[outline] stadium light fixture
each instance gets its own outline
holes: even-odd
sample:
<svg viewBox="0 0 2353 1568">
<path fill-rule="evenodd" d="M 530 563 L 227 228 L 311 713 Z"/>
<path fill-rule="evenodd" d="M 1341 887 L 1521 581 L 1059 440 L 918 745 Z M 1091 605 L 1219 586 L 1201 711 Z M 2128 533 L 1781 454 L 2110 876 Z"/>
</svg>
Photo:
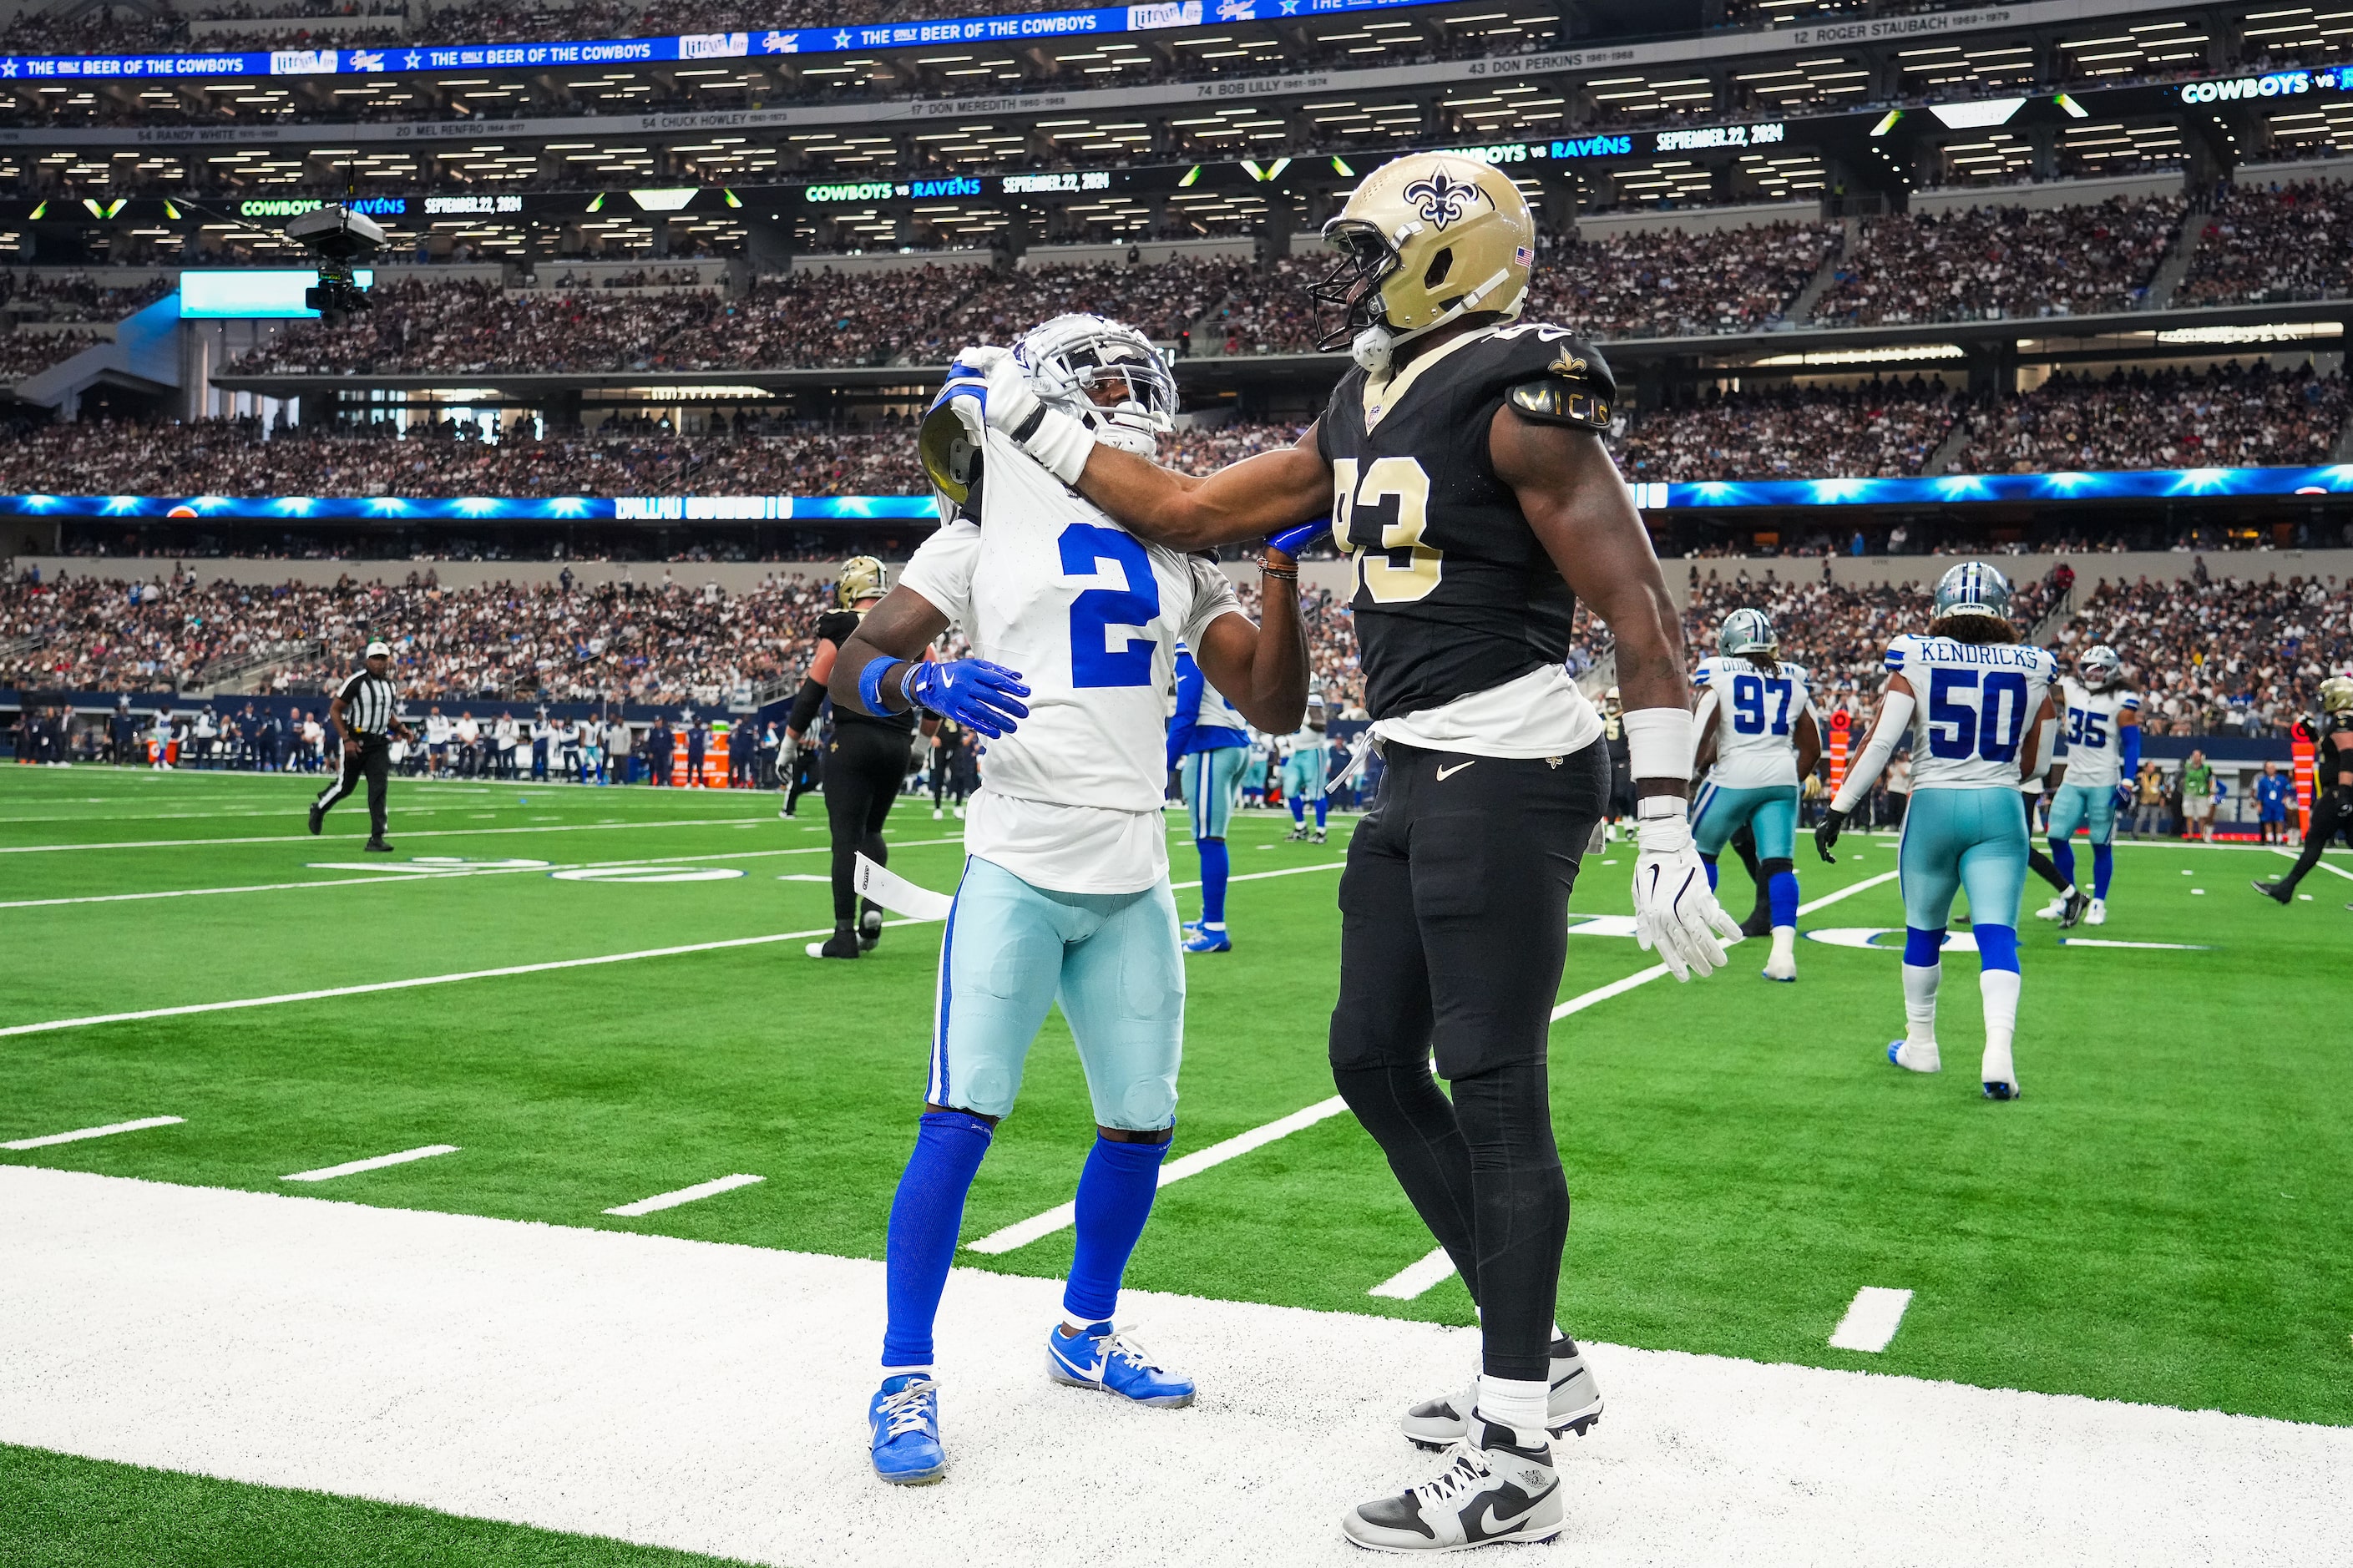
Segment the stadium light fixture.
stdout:
<svg viewBox="0 0 2353 1568">
<path fill-rule="evenodd" d="M 1900 110 L 1891 110 L 1873 126 L 1869 134 L 1872 138 L 1878 138 L 1886 135 L 1899 123 L 1905 112 Z"/>
<path fill-rule="evenodd" d="M 1978 129 L 2006 124 L 2027 101 L 2023 96 L 1932 106 L 1930 112 L 1948 129 Z"/>
</svg>

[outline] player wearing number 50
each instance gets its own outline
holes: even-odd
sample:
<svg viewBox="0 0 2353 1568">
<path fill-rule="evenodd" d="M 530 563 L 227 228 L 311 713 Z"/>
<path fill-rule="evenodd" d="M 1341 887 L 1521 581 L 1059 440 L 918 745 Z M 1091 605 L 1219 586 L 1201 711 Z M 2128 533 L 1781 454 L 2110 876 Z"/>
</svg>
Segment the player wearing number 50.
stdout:
<svg viewBox="0 0 2353 1568">
<path fill-rule="evenodd" d="M 2019 645 L 2007 580 L 1990 565 L 1971 562 L 1948 569 L 1937 584 L 1928 634 L 1897 637 L 1884 656 L 1891 674 L 1870 739 L 1815 834 L 1818 847 L 1826 861 L 1854 804 L 1873 786 L 1907 730 L 1915 730 L 1910 798 L 1898 843 L 1898 868 L 1907 928 L 1903 973 L 1908 1035 L 1888 1046 L 1888 1060 L 1912 1071 L 1936 1073 L 1940 1068 L 1935 1022 L 1943 942 L 1956 893 L 1966 889 L 1978 953 L 1986 1032 L 1979 1082 L 1987 1098 L 2010 1100 L 2020 1094 L 2012 1048 L 2021 984 L 2016 929 L 2031 842 L 2020 783 L 2033 774 L 2055 728 L 2050 694 L 2057 662 L 2046 649 Z"/>
<path fill-rule="evenodd" d="M 1767 979 L 1791 983 L 1796 977 L 1794 944 L 1799 890 L 1793 858 L 1799 781 L 1810 773 L 1821 752 L 1820 728 L 1810 706 L 1808 671 L 1778 658 L 1778 642 L 1767 615 L 1746 607 L 1728 615 L 1718 634 L 1721 657 L 1703 661 L 1693 680 L 1701 692 L 1695 720 L 1699 766 L 1713 764 L 1694 803 L 1692 830 L 1712 889 L 1717 880 L 1717 855 L 1744 824 L 1751 828 L 1769 901 L 1772 946 L 1763 973 Z"/>
<path fill-rule="evenodd" d="M 1193 1382 L 1155 1366 L 1112 1321 L 1122 1275 L 1148 1215 L 1176 1118 L 1186 981 L 1166 848 L 1164 722 L 1179 640 L 1248 722 L 1272 731 L 1296 727 L 1305 704 L 1306 653 L 1293 563 L 1281 554 L 1263 560 L 1265 625 L 1252 625 L 1216 562 L 1142 543 L 984 419 L 993 404 L 1024 400 L 1097 438 L 1147 456 L 1172 422 L 1174 379 L 1139 332 L 1098 317 L 1069 315 L 1037 327 L 1012 351 L 971 352 L 927 418 L 923 445 L 946 519 L 846 644 L 829 685 L 835 704 L 878 715 L 922 708 L 988 737 L 966 819 L 967 860 L 942 946 L 928 1086 L 915 1144 L 889 1220 L 883 1381 L 870 1407 L 872 1465 L 883 1480 L 922 1483 L 944 1473 L 932 1331 L 972 1181 L 998 1121 L 1012 1110 L 1031 1040 L 1058 998 L 1076 1043 L 1092 1097 L 1097 1135 L 1077 1184 L 1074 1260 L 1045 1360 L 1052 1379 L 1158 1407 L 1190 1404 Z M 952 622 L 962 626 L 977 658 L 926 666 L 922 654 Z M 1008 370 L 982 390 L 969 364 L 996 357 Z"/>
<path fill-rule="evenodd" d="M 1737 927 L 1717 908 L 1687 827 L 1694 737 L 1679 622 L 1631 496 L 1601 445 L 1616 389 L 1601 356 L 1561 327 L 1517 322 L 1534 258 L 1534 222 L 1517 188 L 1498 170 L 1457 155 L 1420 153 L 1392 161 L 1365 179 L 1324 233 L 1343 259 L 1312 296 L 1341 314 L 1326 345 L 1352 344 L 1356 364 L 1298 444 L 1197 479 L 1161 468 L 1030 398 L 1002 363 L 988 374 L 988 424 L 1145 540 L 1198 551 L 1324 518 L 1354 563 L 1353 609 L 1375 738 L 1387 763 L 1375 810 L 1352 833 L 1341 887 L 1342 965 L 1328 1043 L 1335 1082 L 1482 1310 L 1482 1363 L 1475 1388 L 1416 1405 L 1402 1423 L 1410 1439 L 1454 1450 L 1435 1479 L 1345 1511 L 1341 1529 L 1360 1544 L 1400 1552 L 1451 1551 L 1493 1540 L 1548 1540 L 1565 1522 L 1549 1435 L 1587 1428 L 1601 1407 L 1589 1371 L 1554 1320 L 1569 1201 L 1552 1128 L 1546 1048 L 1567 950 L 1566 901 L 1610 783 L 1601 721 L 1563 668 L 1580 595 L 1614 632 L 1641 826 L 1634 891 L 1639 933 L 1680 978 L 1717 968 Z"/>
</svg>

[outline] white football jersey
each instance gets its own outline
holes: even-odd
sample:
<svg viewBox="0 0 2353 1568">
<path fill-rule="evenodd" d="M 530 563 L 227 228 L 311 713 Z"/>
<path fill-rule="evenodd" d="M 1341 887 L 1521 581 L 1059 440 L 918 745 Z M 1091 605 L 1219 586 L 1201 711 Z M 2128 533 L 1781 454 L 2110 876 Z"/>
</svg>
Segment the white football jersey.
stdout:
<svg viewBox="0 0 2353 1568">
<path fill-rule="evenodd" d="M 1293 753 L 1304 750 L 1324 750 L 1328 744 L 1328 732 L 1303 725 L 1286 739 L 1290 752 Z"/>
<path fill-rule="evenodd" d="M 921 545 L 900 581 L 963 627 L 976 656 L 1018 671 L 1031 692 L 1016 731 L 982 747 L 979 792 L 967 811 L 966 848 L 1041 888 L 1075 892 L 1127 892 L 1147 888 L 1166 875 L 1166 728 L 1178 640 L 1197 645 L 1208 624 L 1240 608 L 1230 582 L 1214 563 L 1141 542 L 1036 463 L 998 431 L 987 432 L 979 523 L 960 517 Z"/>
<path fill-rule="evenodd" d="M 1724 788 L 1765 788 L 1798 784 L 1796 737 L 1799 721 L 1810 709 L 1810 676 L 1802 667 L 1780 661 L 1770 675 L 1745 657 L 1719 657 L 1704 659 L 1692 680 L 1696 689 L 1715 693 L 1715 757 L 1707 781 Z"/>
<path fill-rule="evenodd" d="M 2063 784 L 2094 788 L 2112 787 L 2120 781 L 2122 754 L 2121 721 L 2124 712 L 2137 712 L 2140 699 L 2119 685 L 2094 691 L 2071 676 L 2060 683 L 2064 709 L 2057 715 L 2064 753 L 2054 759 L 2066 766 Z"/>
<path fill-rule="evenodd" d="M 1885 654 L 1887 670 L 1905 677 L 1917 704 L 1912 724 L 1912 788 L 2019 788 L 2021 758 L 2034 718 L 2057 675 L 2056 658 L 2046 649 L 2017 644 L 1965 644 L 1947 638 L 1909 634 L 1894 639 Z"/>
</svg>

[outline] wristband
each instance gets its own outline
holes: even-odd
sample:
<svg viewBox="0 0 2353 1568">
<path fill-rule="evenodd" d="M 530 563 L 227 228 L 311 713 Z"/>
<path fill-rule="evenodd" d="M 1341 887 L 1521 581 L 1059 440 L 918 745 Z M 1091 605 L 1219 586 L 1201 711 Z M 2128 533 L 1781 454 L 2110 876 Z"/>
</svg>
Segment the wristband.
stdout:
<svg viewBox="0 0 2353 1568">
<path fill-rule="evenodd" d="M 860 671 L 858 686 L 861 702 L 871 715 L 881 716 L 887 712 L 882 701 L 881 683 L 890 666 L 902 661 L 884 656 L 871 660 Z"/>
<path fill-rule="evenodd" d="M 1689 784 L 1695 752 L 1695 737 L 1692 713 L 1681 708 L 1647 708 L 1626 710 L 1620 718 L 1628 745 L 1630 773 L 1634 780 L 1666 779 Z"/>
<path fill-rule="evenodd" d="M 1296 566 L 1283 567 L 1274 565 L 1262 557 L 1258 563 L 1262 576 L 1294 582 L 1298 581 L 1300 574 Z"/>
</svg>

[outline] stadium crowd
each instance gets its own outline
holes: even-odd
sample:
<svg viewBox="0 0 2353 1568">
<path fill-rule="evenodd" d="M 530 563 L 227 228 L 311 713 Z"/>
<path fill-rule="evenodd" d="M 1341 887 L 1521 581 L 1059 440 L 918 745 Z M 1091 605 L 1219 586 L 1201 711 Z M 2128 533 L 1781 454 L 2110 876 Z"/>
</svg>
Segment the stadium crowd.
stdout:
<svg viewBox="0 0 2353 1568">
<path fill-rule="evenodd" d="M 2010 316 L 2074 314 L 2126 310 L 2137 302 L 2180 230 L 2187 208 L 2181 197 L 2113 198 L 2092 208 L 1978 207 L 1944 214 L 1896 215 L 1871 220 L 1852 252 L 1839 260 L 1832 282 L 1814 305 L 1810 317 L 1817 323 L 1868 324 Z"/>
<path fill-rule="evenodd" d="M 98 333 L 79 331 L 40 332 L 12 331 L 0 333 L 0 384 L 18 381 L 48 369 L 104 340 Z"/>
<path fill-rule="evenodd" d="M 165 296 L 174 286 L 163 274 L 137 286 L 101 285 L 86 273 L 26 270 L 0 270 L 0 313 L 21 321 L 33 320 L 55 322 L 113 322 Z"/>
<path fill-rule="evenodd" d="M 2233 362 L 2205 375 L 2165 368 L 2153 375 L 2139 369 L 2098 377 L 2061 373 L 2023 396 L 1969 412 L 1970 440 L 1957 460 L 1957 472 L 2036 472 L 2150 468 L 2299 466 L 2326 463 L 2347 425 L 2348 401 L 2342 374 L 2316 377 L 2307 369 L 2274 374 L 2263 360 L 2248 370 Z"/>
<path fill-rule="evenodd" d="M 2226 185 L 2219 194 L 2175 302 L 2183 306 L 2338 298 L 2353 291 L 2353 185 L 2334 180 L 2266 185 Z"/>
<path fill-rule="evenodd" d="M 2320 681 L 2353 668 L 2353 582 L 2272 574 L 2263 582 L 2201 573 L 2188 581 L 2161 582 L 2098 579 L 2088 592 L 2078 591 L 2076 607 L 2052 643 L 2063 654 L 2103 642 L 2116 648 L 2126 661 L 2126 681 L 2143 694 L 2142 721 L 2151 733 L 2281 735 L 2296 719 L 2316 710 Z"/>
<path fill-rule="evenodd" d="M 1828 477 L 1901 477 L 1919 474 L 1947 435 L 1964 401 L 1916 374 L 1909 382 L 1873 380 L 1851 390 L 1783 388 L 1711 395 L 1694 406 L 1655 411 L 1637 417 L 1618 447 L 1618 465 L 1630 479 L 1662 479 L 1675 482 Z"/>
</svg>

